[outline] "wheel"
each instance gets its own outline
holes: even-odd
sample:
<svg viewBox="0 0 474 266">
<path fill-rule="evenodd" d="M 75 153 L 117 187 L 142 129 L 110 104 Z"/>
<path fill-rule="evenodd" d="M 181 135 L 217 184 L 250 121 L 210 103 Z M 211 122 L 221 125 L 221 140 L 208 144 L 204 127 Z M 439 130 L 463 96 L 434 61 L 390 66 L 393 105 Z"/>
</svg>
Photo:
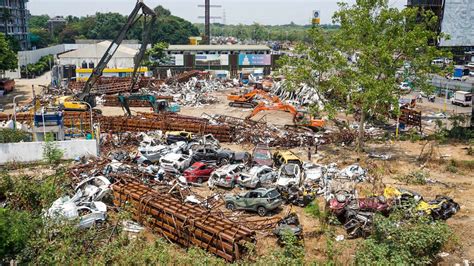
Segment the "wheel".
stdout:
<svg viewBox="0 0 474 266">
<path fill-rule="evenodd" d="M 221 158 L 223 159 L 220 159 L 219 164 L 221 165 L 225 165 L 229 163 L 229 160 L 225 158 Z"/>
<path fill-rule="evenodd" d="M 236 210 L 235 209 L 235 207 L 234 203 L 230 202 L 229 201 L 226 205 L 226 208 L 232 211 Z"/>
<path fill-rule="evenodd" d="M 196 182 L 200 184 L 202 184 L 203 183 L 203 179 L 200 177 L 199 177 Z"/>
<path fill-rule="evenodd" d="M 264 209 L 266 208 L 261 206 L 257 208 L 257 212 L 259 216 L 263 216 L 262 217 L 266 215 L 267 211 L 268 210 Z"/>
</svg>

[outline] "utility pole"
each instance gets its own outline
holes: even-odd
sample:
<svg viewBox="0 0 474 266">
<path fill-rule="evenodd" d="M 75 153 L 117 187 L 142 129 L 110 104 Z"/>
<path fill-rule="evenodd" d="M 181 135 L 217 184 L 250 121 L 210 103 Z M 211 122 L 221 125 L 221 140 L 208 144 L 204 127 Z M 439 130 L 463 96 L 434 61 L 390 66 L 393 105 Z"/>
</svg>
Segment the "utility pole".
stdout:
<svg viewBox="0 0 474 266">
<path fill-rule="evenodd" d="M 205 0 L 205 4 L 203 5 L 198 5 L 198 7 L 204 7 L 205 11 L 205 16 L 199 16 L 197 17 L 201 19 L 204 18 L 205 24 L 205 30 L 204 43 L 206 44 L 210 44 L 210 35 L 211 37 L 210 30 L 210 19 L 220 19 L 223 17 L 217 16 L 212 16 L 211 18 L 210 12 L 210 8 L 220 8 L 223 6 L 219 5 L 212 5 L 210 4 L 210 0 Z"/>
</svg>

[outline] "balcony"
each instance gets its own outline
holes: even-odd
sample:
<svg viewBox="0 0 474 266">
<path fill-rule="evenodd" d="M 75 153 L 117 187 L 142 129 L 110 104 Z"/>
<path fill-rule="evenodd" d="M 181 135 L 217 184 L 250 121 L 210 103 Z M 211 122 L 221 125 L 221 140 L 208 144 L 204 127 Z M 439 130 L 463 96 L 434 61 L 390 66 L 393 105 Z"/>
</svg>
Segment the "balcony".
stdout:
<svg viewBox="0 0 474 266">
<path fill-rule="evenodd" d="M 407 5 L 407 6 L 411 6 L 428 7 L 442 7 L 443 5 L 443 1 L 445 0 L 408 0 Z"/>
</svg>

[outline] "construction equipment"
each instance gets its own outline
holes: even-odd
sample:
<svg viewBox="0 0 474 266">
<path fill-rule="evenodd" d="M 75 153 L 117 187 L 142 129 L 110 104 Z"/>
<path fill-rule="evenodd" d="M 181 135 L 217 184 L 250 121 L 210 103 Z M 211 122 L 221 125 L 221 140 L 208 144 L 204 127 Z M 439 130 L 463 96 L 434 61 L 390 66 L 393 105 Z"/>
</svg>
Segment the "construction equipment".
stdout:
<svg viewBox="0 0 474 266">
<path fill-rule="evenodd" d="M 106 51 L 86 82 L 81 93 L 77 94 L 76 97 L 79 101 L 84 101 L 88 103 L 93 107 L 95 107 L 95 95 L 91 95 L 92 88 L 101 76 L 108 63 L 126 36 L 131 27 L 137 22 L 138 22 L 143 15 L 144 19 L 144 27 L 142 43 L 138 53 L 134 59 L 134 69 L 130 89 L 132 91 L 137 82 L 137 70 L 144 56 L 148 44 L 150 40 L 150 35 L 151 29 L 156 20 L 156 13 L 150 8 L 143 3 L 143 0 L 138 0 L 135 7 L 129 16 L 126 23 L 122 28 L 118 36 L 113 41 Z M 142 10 L 142 14 L 138 16 L 139 10 Z M 146 18 L 150 18 L 149 22 Z"/>
<path fill-rule="evenodd" d="M 70 111 L 87 111 L 89 108 L 87 104 L 83 102 L 75 100 L 73 96 L 61 96 L 63 97 L 58 97 L 55 101 L 55 105 L 60 106 L 61 106 L 63 110 Z"/>
<path fill-rule="evenodd" d="M 119 94 L 118 99 L 123 109 L 125 109 L 126 113 L 130 116 L 131 116 L 129 101 L 134 100 L 136 100 L 147 101 L 153 109 L 154 113 L 167 112 L 171 111 L 168 100 L 157 100 L 155 96 L 151 95 L 133 94 L 131 95 L 120 95 Z"/>
<path fill-rule="evenodd" d="M 239 95 L 235 94 L 231 94 L 227 96 L 227 98 L 230 102 L 229 101 L 229 106 L 236 107 L 251 108 L 255 108 L 258 104 L 258 102 L 254 101 L 255 96 L 259 95 L 271 102 L 274 103 L 280 103 L 281 101 L 278 96 L 270 96 L 266 91 L 258 89 L 255 89 L 247 93 Z"/>
<path fill-rule="evenodd" d="M 271 106 L 268 106 L 261 102 L 254 109 L 251 114 L 246 117 L 246 121 L 250 119 L 260 112 L 268 110 L 274 110 L 290 112 L 293 116 L 293 120 L 294 126 L 302 127 L 306 127 L 315 130 L 324 127 L 325 123 L 324 119 L 316 119 L 307 113 L 305 112 L 298 111 L 293 105 L 289 104 L 281 103 L 281 102 Z"/>
</svg>

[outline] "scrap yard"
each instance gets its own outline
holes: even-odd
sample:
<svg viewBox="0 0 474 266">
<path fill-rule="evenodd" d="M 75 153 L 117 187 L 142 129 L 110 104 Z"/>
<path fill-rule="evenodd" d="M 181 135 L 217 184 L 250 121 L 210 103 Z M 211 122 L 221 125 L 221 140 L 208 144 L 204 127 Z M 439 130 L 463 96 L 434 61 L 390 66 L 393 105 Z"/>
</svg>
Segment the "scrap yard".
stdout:
<svg viewBox="0 0 474 266">
<path fill-rule="evenodd" d="M 0 264 L 80 264 L 265 265 L 309 265 L 318 264 L 361 265 L 422 264 L 471 265 L 474 260 L 474 143 L 472 93 L 474 86 L 472 66 L 459 55 L 448 53 L 430 42 L 440 36 L 430 31 L 434 28 L 409 30 L 408 24 L 427 14 L 422 11 L 402 13 L 402 8 L 388 8 L 388 1 L 363 1 L 342 7 L 334 16 L 334 28 L 320 25 L 319 9 L 313 12 L 312 24 L 300 40 L 275 40 L 270 27 L 256 23 L 249 28 L 247 37 L 211 36 L 210 9 L 221 7 L 205 1 L 205 22 L 201 36 L 189 36 L 163 41 L 155 25 L 175 18 L 162 5 L 152 9 L 139 0 L 128 16 L 118 15 L 121 26 L 107 37 L 65 44 L 61 48 L 41 48 L 18 61 L 36 58 L 45 49 L 61 51 L 50 55 L 48 72 L 27 73 L 31 62 L 19 67 L 21 78 L 2 78 L 15 71 L 1 71 L 0 128 Z M 52 34 L 65 27 L 84 19 L 55 17 L 47 21 Z M 268 29 L 267 37 L 255 38 L 259 28 Z M 128 39 L 137 34 L 132 27 L 142 27 L 137 41 Z M 389 24 L 393 36 L 386 38 L 385 23 Z M 374 21 L 365 21 L 365 13 L 374 15 Z M 465 52 L 465 57 L 474 62 L 474 54 Z M 380 23 L 368 30 L 365 23 Z M 378 13 L 387 12 L 388 21 Z"/>
</svg>

